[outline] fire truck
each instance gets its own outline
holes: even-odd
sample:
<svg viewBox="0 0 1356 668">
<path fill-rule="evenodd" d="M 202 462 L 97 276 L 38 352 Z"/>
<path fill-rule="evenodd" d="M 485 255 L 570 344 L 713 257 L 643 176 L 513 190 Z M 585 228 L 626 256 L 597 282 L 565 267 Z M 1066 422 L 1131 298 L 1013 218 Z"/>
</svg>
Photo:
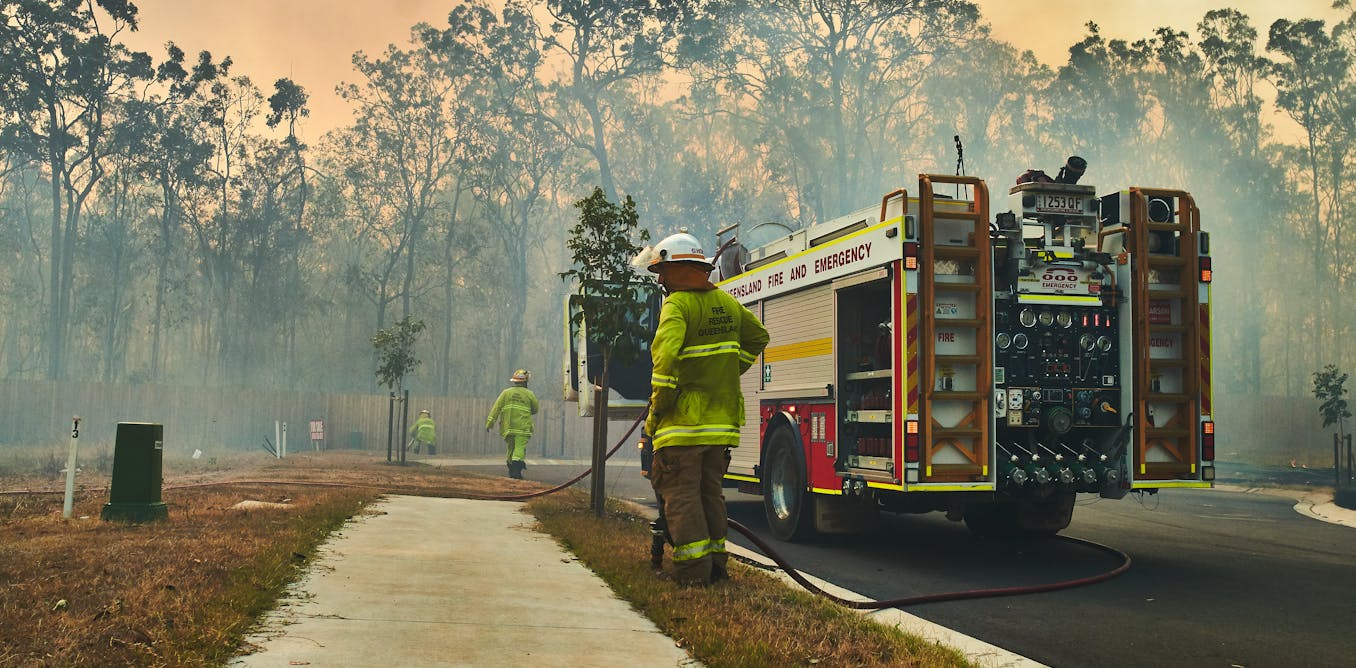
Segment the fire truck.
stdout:
<svg viewBox="0 0 1356 668">
<path fill-rule="evenodd" d="M 742 383 L 747 418 L 726 481 L 762 498 L 772 533 L 783 541 L 865 529 L 885 512 L 914 513 L 941 511 L 980 534 L 1053 535 L 1069 525 L 1078 493 L 1113 499 L 1171 488 L 1212 487 L 1215 452 L 1211 397 L 1209 240 L 1189 192 L 1135 187 L 1098 195 L 1094 186 L 1077 184 L 1086 163 L 1074 157 L 1055 179 L 1041 173 L 1010 188 L 1006 205 L 994 216 L 986 183 L 974 177 L 921 174 L 915 191 L 896 189 L 868 208 L 787 234 L 757 248 L 745 248 L 730 236 L 716 259 L 718 285 L 759 315 L 772 339 Z"/>
</svg>

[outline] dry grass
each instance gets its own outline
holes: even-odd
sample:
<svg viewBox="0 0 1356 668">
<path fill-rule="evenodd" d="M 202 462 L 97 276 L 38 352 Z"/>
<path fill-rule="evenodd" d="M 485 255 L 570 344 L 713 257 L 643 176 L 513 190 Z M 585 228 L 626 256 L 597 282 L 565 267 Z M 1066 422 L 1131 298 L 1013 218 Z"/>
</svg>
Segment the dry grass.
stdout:
<svg viewBox="0 0 1356 668">
<path fill-rule="evenodd" d="M 317 544 L 381 493 L 377 487 L 433 496 L 520 492 L 539 488 L 531 484 L 423 466 L 391 466 L 374 457 L 347 453 L 308 454 L 281 460 L 257 456 L 215 468 L 173 473 L 167 463 L 163 499 L 170 508 L 169 520 L 136 526 L 98 520 L 106 491 L 83 491 L 77 495 L 72 520 L 62 520 L 62 494 L 0 494 L 0 666 L 218 665 L 238 652 L 246 631 L 300 573 Z M 0 479 L 0 489 L 61 489 L 61 479 L 30 467 Z M 229 507 L 243 500 L 287 503 L 287 510 L 232 511 Z M 86 471 L 81 474 L 82 487 L 97 488 L 108 484 Z M 240 483 L 241 479 L 291 482 L 283 484 Z"/>
<path fill-rule="evenodd" d="M 169 520 L 135 527 L 96 519 L 106 498 L 107 473 L 82 471 L 73 520 L 61 519 L 61 494 L 0 494 L 0 666 L 217 665 L 240 652 L 246 632 L 302 571 L 318 543 L 384 491 L 446 497 L 521 493 L 541 489 L 541 484 L 420 465 L 394 466 L 367 452 L 304 453 L 284 460 L 242 454 L 235 461 L 166 461 L 163 499 L 170 507 Z M 534 500 L 530 506 L 542 524 L 628 601 L 709 666 L 828 665 L 875 666 L 965 666 L 960 655 L 869 621 L 853 612 L 792 589 L 753 568 L 731 563 L 732 583 L 701 590 L 682 589 L 656 577 L 649 567 L 649 532 L 645 521 L 616 507 L 600 520 L 592 515 L 582 494 L 569 492 Z M 0 470 L 0 490 L 60 490 L 62 478 L 36 464 Z M 241 500 L 288 503 L 288 510 L 230 510 Z"/>
<path fill-rule="evenodd" d="M 683 588 L 655 575 L 650 567 L 648 523 L 616 505 L 600 519 L 587 508 L 587 500 L 576 494 L 559 494 L 530 501 L 529 507 L 543 526 L 615 590 L 703 663 L 715 667 L 832 665 L 844 666 L 965 666 L 967 661 L 957 653 L 868 620 L 854 612 L 785 585 L 757 569 L 731 561 L 731 581 L 706 588 Z"/>
</svg>

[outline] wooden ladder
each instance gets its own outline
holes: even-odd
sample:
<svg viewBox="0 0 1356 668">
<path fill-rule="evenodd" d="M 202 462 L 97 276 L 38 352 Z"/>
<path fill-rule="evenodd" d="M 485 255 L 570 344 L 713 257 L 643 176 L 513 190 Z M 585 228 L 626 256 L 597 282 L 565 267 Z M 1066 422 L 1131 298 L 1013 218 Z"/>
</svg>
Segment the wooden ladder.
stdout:
<svg viewBox="0 0 1356 668">
<path fill-rule="evenodd" d="M 1199 476 L 1198 468 L 1200 397 L 1202 347 L 1199 291 L 1199 212 L 1191 196 L 1184 191 L 1131 188 L 1127 247 L 1132 261 L 1133 336 L 1134 478 L 1148 480 L 1193 479 Z M 1155 198 L 1173 202 L 1171 222 L 1156 222 L 1149 220 L 1149 202 Z"/>
<path fill-rule="evenodd" d="M 919 176 L 919 314 L 923 336 L 920 342 L 922 402 L 920 409 L 922 482 L 977 482 L 990 478 L 990 438 L 993 356 L 992 273 L 987 186 L 975 177 L 924 174 Z M 973 202 L 935 198 L 934 184 L 955 184 L 975 189 Z M 943 452 L 950 461 L 934 462 Z M 939 275 L 938 268 L 955 270 Z"/>
</svg>

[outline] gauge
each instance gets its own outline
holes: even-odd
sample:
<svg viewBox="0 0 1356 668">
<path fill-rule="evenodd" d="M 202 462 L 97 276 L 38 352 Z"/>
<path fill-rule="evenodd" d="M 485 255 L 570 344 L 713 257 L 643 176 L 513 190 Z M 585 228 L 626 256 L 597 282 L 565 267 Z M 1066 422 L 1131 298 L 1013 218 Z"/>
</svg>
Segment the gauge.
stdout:
<svg viewBox="0 0 1356 668">
<path fill-rule="evenodd" d="M 996 345 L 999 350 L 1006 350 L 1010 345 L 1012 341 L 1011 336 L 1005 332 L 1003 333 L 999 333 L 996 338 Z"/>
<path fill-rule="evenodd" d="M 1053 323 L 1054 317 L 1052 313 L 1048 311 L 1043 311 L 1039 313 L 1039 321 L 1042 326 L 1049 326 Z"/>
<path fill-rule="evenodd" d="M 1027 335 L 1020 332 L 1013 336 L 1012 345 L 1019 350 L 1024 350 L 1027 348 L 1029 341 Z"/>
<path fill-rule="evenodd" d="M 1019 313 L 1019 321 L 1022 326 L 1031 327 L 1035 325 L 1036 321 L 1036 315 L 1033 309 L 1025 308 Z"/>
<path fill-rule="evenodd" d="M 1073 321 L 1071 314 L 1067 312 L 1061 312 L 1056 315 L 1056 320 L 1059 326 L 1063 328 L 1067 328 L 1071 326 Z"/>
<path fill-rule="evenodd" d="M 1112 342 L 1110 338 L 1106 336 L 1100 336 L 1097 340 L 1097 347 L 1101 350 L 1105 352 L 1110 350 L 1112 346 Z"/>
<path fill-rule="evenodd" d="M 1096 344 L 1096 339 L 1093 335 L 1084 333 L 1079 340 L 1079 345 L 1082 350 L 1087 351 L 1091 351 Z"/>
</svg>

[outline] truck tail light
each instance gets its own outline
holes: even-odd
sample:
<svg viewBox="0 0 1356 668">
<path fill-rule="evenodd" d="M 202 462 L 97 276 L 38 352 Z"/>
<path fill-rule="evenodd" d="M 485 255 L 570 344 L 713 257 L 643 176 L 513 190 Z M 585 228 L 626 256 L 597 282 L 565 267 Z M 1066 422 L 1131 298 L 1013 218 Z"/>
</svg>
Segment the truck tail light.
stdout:
<svg viewBox="0 0 1356 668">
<path fill-rule="evenodd" d="M 905 462 L 914 463 L 918 462 L 920 458 L 919 439 L 919 422 L 916 420 L 908 420 L 906 423 L 905 446 Z"/>
<path fill-rule="evenodd" d="M 1212 279 L 1212 265 L 1211 258 L 1207 256 L 1203 256 L 1199 258 L 1200 270 L 1200 283 L 1210 283 Z"/>
<path fill-rule="evenodd" d="M 917 242 L 907 242 L 903 244 L 904 250 L 904 265 L 906 270 L 914 270 L 918 269 L 918 255 L 919 251 Z"/>
<path fill-rule="evenodd" d="M 1215 444 L 1214 425 L 1213 421 L 1206 421 L 1202 423 L 1201 446 L 1201 457 L 1203 461 L 1213 461 L 1215 458 Z"/>
</svg>

